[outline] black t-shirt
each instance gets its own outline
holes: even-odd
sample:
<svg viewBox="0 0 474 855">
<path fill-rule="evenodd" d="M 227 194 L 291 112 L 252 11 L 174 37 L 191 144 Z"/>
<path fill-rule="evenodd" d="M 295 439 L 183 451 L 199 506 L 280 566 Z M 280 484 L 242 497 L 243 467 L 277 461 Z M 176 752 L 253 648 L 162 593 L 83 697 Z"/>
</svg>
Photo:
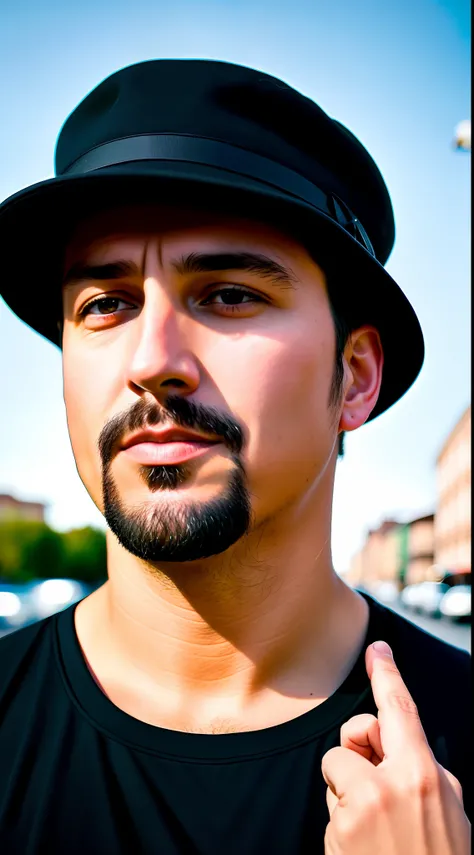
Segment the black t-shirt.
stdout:
<svg viewBox="0 0 474 855">
<path fill-rule="evenodd" d="M 367 635 L 356 665 L 339 689 L 326 702 L 290 721 L 258 731 L 212 735 L 172 731 L 141 722 L 120 710 L 103 694 L 88 670 L 74 629 L 74 606 L 0 640 L 0 852 L 6 855 L 184 855 L 322 855 L 328 815 L 320 760 L 328 749 L 339 744 L 339 727 L 360 711 L 377 714 L 363 660 L 367 644 L 381 638 L 391 644 L 398 666 L 417 704 L 427 737 L 438 761 L 460 779 L 469 815 L 471 768 L 470 737 L 470 655 L 439 640 L 367 597 L 371 611 Z"/>
</svg>

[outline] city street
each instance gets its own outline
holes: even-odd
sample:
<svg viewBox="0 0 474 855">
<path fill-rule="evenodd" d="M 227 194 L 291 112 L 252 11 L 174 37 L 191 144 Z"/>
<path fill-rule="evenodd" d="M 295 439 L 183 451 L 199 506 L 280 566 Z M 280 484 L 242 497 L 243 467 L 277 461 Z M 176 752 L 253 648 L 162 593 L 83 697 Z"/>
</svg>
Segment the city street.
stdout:
<svg viewBox="0 0 474 855">
<path fill-rule="evenodd" d="M 466 650 L 471 654 L 471 624 L 457 624 L 443 618 L 439 619 L 434 619 L 417 615 L 398 605 L 389 605 L 391 609 L 411 621 L 425 630 L 451 644 Z"/>
</svg>

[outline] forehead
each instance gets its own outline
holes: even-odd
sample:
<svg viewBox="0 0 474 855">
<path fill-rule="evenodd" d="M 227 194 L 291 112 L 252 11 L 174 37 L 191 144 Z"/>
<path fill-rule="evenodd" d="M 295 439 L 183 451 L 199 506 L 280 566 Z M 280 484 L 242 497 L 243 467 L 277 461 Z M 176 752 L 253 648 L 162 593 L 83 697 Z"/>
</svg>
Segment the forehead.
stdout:
<svg viewBox="0 0 474 855">
<path fill-rule="evenodd" d="M 194 241 L 198 243 L 218 244 L 223 243 L 250 246 L 264 245 L 288 252 L 306 254 L 303 246 L 287 233 L 269 224 L 256 220 L 233 216 L 213 211 L 181 207 L 141 205 L 126 205 L 92 214 L 76 225 L 66 244 L 65 259 L 66 265 L 79 256 L 83 259 L 87 256 L 121 245 L 132 247 L 142 240 L 151 238 L 164 241 L 173 239 Z"/>
</svg>

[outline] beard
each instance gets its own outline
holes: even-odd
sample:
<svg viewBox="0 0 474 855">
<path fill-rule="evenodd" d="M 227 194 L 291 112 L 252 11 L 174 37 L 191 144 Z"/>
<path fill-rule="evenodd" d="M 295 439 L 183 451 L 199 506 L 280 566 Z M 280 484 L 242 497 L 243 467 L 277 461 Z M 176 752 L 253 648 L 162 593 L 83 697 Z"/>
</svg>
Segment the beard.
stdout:
<svg viewBox="0 0 474 855">
<path fill-rule="evenodd" d="M 227 489 L 221 497 L 205 502 L 193 502 L 175 499 L 155 503 L 145 502 L 139 508 L 127 509 L 122 502 L 109 466 L 105 467 L 103 473 L 103 492 L 104 516 L 109 527 L 123 547 L 133 555 L 147 562 L 190 562 L 220 554 L 230 548 L 248 532 L 251 524 L 251 502 L 244 469 L 237 454 L 233 454 L 232 459 L 235 465 Z M 191 477 L 191 467 L 184 463 L 175 465 L 140 466 L 140 474 L 151 492 L 175 490 Z"/>
</svg>

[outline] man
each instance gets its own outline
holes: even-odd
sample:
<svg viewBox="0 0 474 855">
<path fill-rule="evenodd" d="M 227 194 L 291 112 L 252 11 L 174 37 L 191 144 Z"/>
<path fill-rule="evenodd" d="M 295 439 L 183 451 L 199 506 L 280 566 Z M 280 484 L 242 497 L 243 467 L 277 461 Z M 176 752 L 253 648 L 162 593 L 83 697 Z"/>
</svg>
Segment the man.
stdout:
<svg viewBox="0 0 474 855">
<path fill-rule="evenodd" d="M 394 241 L 393 215 L 387 189 L 373 160 L 352 134 L 283 82 L 247 68 L 209 60 L 144 62 L 114 74 L 94 90 L 69 117 L 58 138 L 55 178 L 18 193 L 0 208 L 5 300 L 21 319 L 62 349 L 68 427 L 79 475 L 107 522 L 108 582 L 78 605 L 2 639 L 0 673 L 0 839 L 5 853 L 145 853 L 219 855 L 267 853 L 411 853 L 415 855 L 468 853 L 470 828 L 463 804 L 468 789 L 468 655 L 437 640 L 345 585 L 333 570 L 330 547 L 332 491 L 341 437 L 390 407 L 413 383 L 423 362 L 423 339 L 413 309 L 383 267 Z"/>
</svg>

